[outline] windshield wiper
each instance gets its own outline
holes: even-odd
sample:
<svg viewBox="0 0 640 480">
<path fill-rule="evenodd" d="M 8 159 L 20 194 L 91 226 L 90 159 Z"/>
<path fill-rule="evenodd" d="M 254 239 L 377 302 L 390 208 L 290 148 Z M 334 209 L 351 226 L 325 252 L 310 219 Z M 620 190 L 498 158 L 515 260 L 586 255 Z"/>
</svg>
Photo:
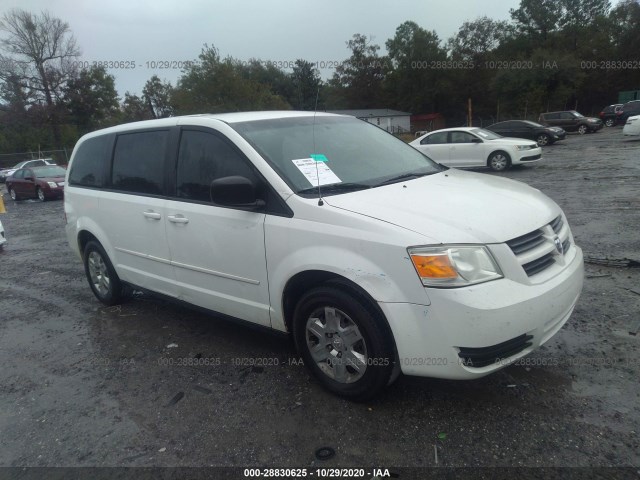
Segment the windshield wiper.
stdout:
<svg viewBox="0 0 640 480">
<path fill-rule="evenodd" d="M 424 176 L 429 175 L 437 172 L 426 172 L 422 173 L 410 172 L 412 173 L 407 173 L 396 176 L 386 180 L 376 185 L 380 186 L 399 182 L 403 180 L 417 178 Z"/>
<path fill-rule="evenodd" d="M 349 191 L 353 191 L 357 190 L 368 189 L 372 187 L 367 184 L 347 182 L 345 183 L 339 183 L 327 185 L 320 185 L 320 192 L 324 193 L 328 192 Z M 296 193 L 301 194 L 314 193 L 318 192 L 318 186 L 314 186 L 300 190 Z"/>
</svg>

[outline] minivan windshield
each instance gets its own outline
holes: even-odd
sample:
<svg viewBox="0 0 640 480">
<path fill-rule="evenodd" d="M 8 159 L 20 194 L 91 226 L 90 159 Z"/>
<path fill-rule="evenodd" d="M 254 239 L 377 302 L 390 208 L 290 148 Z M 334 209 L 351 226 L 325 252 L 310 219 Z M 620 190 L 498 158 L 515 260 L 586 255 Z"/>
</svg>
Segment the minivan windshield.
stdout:
<svg viewBox="0 0 640 480">
<path fill-rule="evenodd" d="M 369 188 L 439 172 L 447 169 L 433 161 L 417 150 L 378 127 L 353 117 L 315 116 L 273 119 L 232 123 L 232 127 L 252 145 L 297 194 L 313 194 L 320 183 L 323 194 L 337 194 L 355 190 Z"/>
</svg>

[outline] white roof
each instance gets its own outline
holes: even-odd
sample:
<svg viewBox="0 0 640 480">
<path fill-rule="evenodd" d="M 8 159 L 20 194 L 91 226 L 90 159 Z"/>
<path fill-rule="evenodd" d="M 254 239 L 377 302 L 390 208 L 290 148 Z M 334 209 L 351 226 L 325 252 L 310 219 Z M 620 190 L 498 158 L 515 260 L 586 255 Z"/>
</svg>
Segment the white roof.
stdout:
<svg viewBox="0 0 640 480">
<path fill-rule="evenodd" d="M 99 134 L 113 133 L 135 129 L 165 127 L 188 124 L 189 118 L 208 119 L 225 122 L 230 124 L 248 121 L 266 120 L 271 119 L 303 117 L 313 117 L 314 115 L 326 117 L 329 116 L 341 116 L 324 112 L 296 111 L 255 111 L 253 112 L 219 113 L 220 114 L 201 114 L 181 116 L 127 123 L 91 132 L 86 136 L 92 136 Z"/>
</svg>

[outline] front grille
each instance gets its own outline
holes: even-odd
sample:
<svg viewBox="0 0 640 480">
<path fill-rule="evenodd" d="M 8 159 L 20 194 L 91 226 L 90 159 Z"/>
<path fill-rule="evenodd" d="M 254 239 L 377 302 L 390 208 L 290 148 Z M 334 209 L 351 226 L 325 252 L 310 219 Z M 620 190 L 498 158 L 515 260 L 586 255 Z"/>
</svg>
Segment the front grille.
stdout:
<svg viewBox="0 0 640 480">
<path fill-rule="evenodd" d="M 559 215 L 548 224 L 527 234 L 515 238 L 506 242 L 509 247 L 515 255 L 526 274 L 530 277 L 541 272 L 555 264 L 559 254 L 555 243 L 558 237 L 562 243 L 563 250 L 562 255 L 566 254 L 570 247 L 570 235 L 568 227 L 565 226 L 562 215 Z"/>
<path fill-rule="evenodd" d="M 491 346 L 478 348 L 464 347 L 459 347 L 459 351 L 458 355 L 462 360 L 463 364 L 468 367 L 478 368 L 493 364 L 497 362 L 515 355 L 532 345 L 531 340 L 534 337 L 531 335 L 524 334 L 504 342 Z"/>
<path fill-rule="evenodd" d="M 535 231 L 508 241 L 507 244 L 516 255 L 526 252 L 534 248 L 544 242 L 543 232 L 540 230 L 535 230 Z"/>
<path fill-rule="evenodd" d="M 562 216 L 559 216 L 551 222 L 550 225 L 555 233 L 557 234 L 561 231 L 563 224 Z"/>
<path fill-rule="evenodd" d="M 533 261 L 527 263 L 522 266 L 528 276 L 531 276 L 544 270 L 553 264 L 555 260 L 552 253 L 549 253 Z"/>
</svg>

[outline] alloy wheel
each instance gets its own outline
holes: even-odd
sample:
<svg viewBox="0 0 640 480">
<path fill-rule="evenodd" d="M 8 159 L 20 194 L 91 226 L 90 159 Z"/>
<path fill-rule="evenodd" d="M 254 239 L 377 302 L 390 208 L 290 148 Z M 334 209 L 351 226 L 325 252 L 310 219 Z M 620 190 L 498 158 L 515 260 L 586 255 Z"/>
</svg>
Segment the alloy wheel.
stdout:
<svg viewBox="0 0 640 480">
<path fill-rule="evenodd" d="M 102 257 L 97 251 L 91 251 L 88 258 L 89 274 L 93 285 L 97 292 L 102 296 L 108 295 L 111 287 L 107 266 Z"/>
<path fill-rule="evenodd" d="M 306 323 L 306 340 L 308 349 L 313 360 L 321 371 L 328 377 L 337 382 L 347 384 L 358 381 L 364 375 L 367 368 L 367 345 L 356 323 L 344 312 L 336 308 L 325 306 L 312 312 Z"/>
</svg>

